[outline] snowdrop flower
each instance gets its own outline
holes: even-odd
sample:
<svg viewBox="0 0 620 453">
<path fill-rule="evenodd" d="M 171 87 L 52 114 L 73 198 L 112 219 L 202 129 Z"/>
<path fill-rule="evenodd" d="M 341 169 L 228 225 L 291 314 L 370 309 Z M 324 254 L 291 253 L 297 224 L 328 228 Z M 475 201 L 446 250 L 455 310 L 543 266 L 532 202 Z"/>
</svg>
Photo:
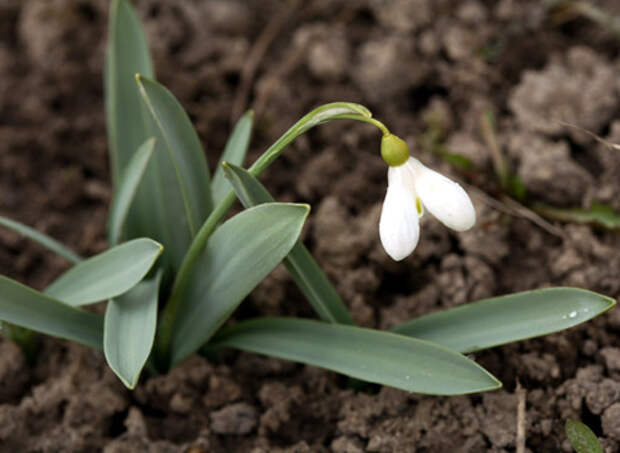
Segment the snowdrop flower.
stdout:
<svg viewBox="0 0 620 453">
<path fill-rule="evenodd" d="M 379 229 L 381 242 L 388 255 L 398 262 L 413 253 L 419 239 L 419 220 L 425 209 L 435 216 L 444 225 L 456 231 L 466 231 L 475 224 L 475 211 L 468 195 L 459 184 L 425 166 L 418 160 L 410 156 L 407 144 L 401 139 L 390 133 L 382 138 L 381 153 L 383 158 L 389 166 L 388 173 L 388 186 L 381 214 Z"/>
</svg>

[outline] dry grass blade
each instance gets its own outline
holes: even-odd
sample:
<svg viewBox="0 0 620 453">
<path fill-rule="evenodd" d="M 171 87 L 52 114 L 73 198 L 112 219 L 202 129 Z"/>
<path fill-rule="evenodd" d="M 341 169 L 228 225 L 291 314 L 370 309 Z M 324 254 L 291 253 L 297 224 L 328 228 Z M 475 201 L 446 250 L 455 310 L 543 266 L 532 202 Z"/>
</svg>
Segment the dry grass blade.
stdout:
<svg viewBox="0 0 620 453">
<path fill-rule="evenodd" d="M 525 453 L 526 437 L 526 390 L 522 388 L 519 381 L 517 379 L 516 390 L 516 394 L 518 399 L 517 406 L 517 417 L 516 440 L 516 453 Z"/>
<path fill-rule="evenodd" d="M 612 143 L 606 140 L 594 133 L 577 125 L 567 122 L 560 120 L 558 120 L 560 124 L 565 126 L 570 127 L 586 134 L 593 138 L 597 141 L 610 149 L 616 150 L 620 150 L 620 144 Z"/>
<path fill-rule="evenodd" d="M 520 217 L 528 220 L 547 232 L 562 239 L 566 239 L 562 230 L 546 221 L 540 216 L 530 209 L 508 197 L 504 197 L 501 201 L 496 199 L 474 186 L 466 185 L 467 191 L 479 200 L 492 208 L 514 217 Z"/>
<path fill-rule="evenodd" d="M 552 21 L 557 24 L 561 24 L 569 21 L 581 16 L 586 18 L 605 28 L 610 32 L 620 37 L 620 17 L 614 15 L 595 5 L 588 1 L 576 0 L 553 0 L 547 2 Z"/>
</svg>

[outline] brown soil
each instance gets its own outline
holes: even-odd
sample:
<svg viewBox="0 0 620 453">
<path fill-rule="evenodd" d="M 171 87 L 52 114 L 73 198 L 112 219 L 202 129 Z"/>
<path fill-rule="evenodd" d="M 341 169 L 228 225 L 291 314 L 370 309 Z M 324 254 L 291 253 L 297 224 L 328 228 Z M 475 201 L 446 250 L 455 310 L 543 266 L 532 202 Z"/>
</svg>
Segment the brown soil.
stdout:
<svg viewBox="0 0 620 453">
<path fill-rule="evenodd" d="M 480 129 L 480 115 L 489 108 L 497 114 L 497 142 L 528 189 L 529 199 L 566 207 L 600 201 L 620 209 L 620 155 L 556 120 L 571 121 L 620 144 L 620 55 L 617 37 L 581 17 L 557 24 L 539 1 L 325 0 L 298 2 L 215 0 L 137 0 L 154 53 L 159 80 L 172 89 L 192 116 L 213 166 L 230 130 L 230 112 L 253 106 L 258 111 L 251 160 L 305 111 L 327 101 L 346 100 L 363 103 L 412 144 L 428 130 L 429 117 L 443 128 L 449 151 L 469 157 L 477 169 L 462 173 L 421 146 L 416 149 L 421 160 L 493 196 L 499 195 L 490 155 Z M 571 451 L 562 430 L 567 416 L 583 420 L 603 439 L 606 453 L 620 452 L 620 310 L 616 310 L 571 331 L 478 353 L 475 358 L 506 385 L 494 393 L 453 398 L 422 396 L 371 386 L 355 392 L 343 377 L 315 368 L 241 353 L 226 353 L 217 364 L 195 356 L 167 376 L 145 377 L 135 392 L 128 392 L 106 367 L 101 354 L 55 339 L 44 339 L 38 360 L 31 367 L 13 343 L 0 340 L 0 451 L 5 452 L 372 452 L 515 452 L 519 380 L 526 399 L 527 450 L 533 452 Z M 278 199 L 310 202 L 313 208 L 305 240 L 362 325 L 385 328 L 414 316 L 488 296 L 552 285 L 580 286 L 616 297 L 620 296 L 620 241 L 616 233 L 566 223 L 545 229 L 523 217 L 507 215 L 475 196 L 479 222 L 469 233 L 453 234 L 427 215 L 423 220 L 421 243 L 413 256 L 400 264 L 390 261 L 379 245 L 377 225 L 387 172 L 378 154 L 379 134 L 367 125 L 342 123 L 324 126 L 299 139 L 263 178 Z M 102 94 L 102 68 L 107 0 L 2 0 L 0 8 L 0 214 L 16 218 L 66 242 L 85 255 L 105 249 L 104 224 L 110 193 Z M 0 268 L 3 273 L 40 289 L 67 267 L 65 262 L 15 234 L 0 229 Z M 244 303 L 236 317 L 261 314 L 313 315 L 284 269 L 278 268 Z M 242 73 L 257 39 L 266 28 L 277 31 L 250 84 L 247 99 L 242 96 Z M 608 11 L 620 14 L 618 2 L 610 0 L 597 3 Z"/>
</svg>

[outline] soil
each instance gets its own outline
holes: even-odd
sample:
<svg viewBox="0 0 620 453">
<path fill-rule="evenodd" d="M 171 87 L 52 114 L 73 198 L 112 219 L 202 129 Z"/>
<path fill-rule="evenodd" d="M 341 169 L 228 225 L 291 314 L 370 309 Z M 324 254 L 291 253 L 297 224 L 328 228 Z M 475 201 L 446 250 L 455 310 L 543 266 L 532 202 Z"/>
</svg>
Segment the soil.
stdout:
<svg viewBox="0 0 620 453">
<path fill-rule="evenodd" d="M 235 115 L 252 106 L 258 112 L 250 162 L 304 112 L 326 101 L 345 100 L 364 103 L 397 134 L 406 138 L 421 161 L 469 185 L 479 218 L 476 228 L 456 235 L 425 215 L 419 248 L 405 262 L 393 263 L 380 247 L 377 224 L 386 183 L 386 168 L 379 156 L 379 135 L 371 126 L 343 122 L 319 127 L 297 141 L 262 178 L 277 199 L 308 202 L 314 207 L 305 232 L 306 243 L 362 325 L 385 328 L 415 316 L 489 296 L 554 285 L 580 286 L 618 298 L 620 294 L 620 240 L 616 233 L 575 224 L 534 222 L 520 212 L 508 214 L 487 199 L 500 196 L 491 154 L 480 125 L 483 113 L 494 112 L 497 142 L 511 168 L 527 187 L 526 203 L 543 202 L 562 207 L 607 203 L 620 210 L 620 154 L 560 121 L 576 124 L 620 144 L 620 48 L 617 34 L 580 16 L 562 16 L 540 1 L 325 0 L 280 2 L 273 0 L 136 0 L 151 44 L 159 80 L 174 92 L 192 117 L 213 167 L 222 149 Z M 43 338 L 39 357 L 30 365 L 16 345 L 0 339 L 0 452 L 252 452 L 336 452 L 514 452 L 519 398 L 526 398 L 526 452 L 571 452 L 562 428 L 567 417 L 583 420 L 602 440 L 606 453 L 620 452 L 620 310 L 616 309 L 582 326 L 563 333 L 480 352 L 474 358 L 505 383 L 503 389 L 491 393 L 449 398 L 423 396 L 375 386 L 354 390 L 342 376 L 312 367 L 242 353 L 228 352 L 215 363 L 196 355 L 166 376 L 145 376 L 134 393 L 127 391 L 106 366 L 102 354 L 57 339 Z M 105 249 L 105 217 L 111 193 L 103 108 L 102 72 L 107 0 L 2 0 L 0 6 L 0 212 L 62 240 L 86 256 Z M 68 266 L 63 260 L 11 232 L 0 229 L 0 268 L 3 274 L 41 289 Z M 266 314 L 314 316 L 284 269 L 279 267 L 245 300 L 236 317 Z M 466 171 L 448 164 L 422 139 L 436 132 L 448 151 L 467 157 L 476 167 Z M 619 2 L 608 0 L 596 4 L 611 14 L 620 15 Z M 274 34 L 263 55 L 255 45 L 269 33 Z"/>
</svg>

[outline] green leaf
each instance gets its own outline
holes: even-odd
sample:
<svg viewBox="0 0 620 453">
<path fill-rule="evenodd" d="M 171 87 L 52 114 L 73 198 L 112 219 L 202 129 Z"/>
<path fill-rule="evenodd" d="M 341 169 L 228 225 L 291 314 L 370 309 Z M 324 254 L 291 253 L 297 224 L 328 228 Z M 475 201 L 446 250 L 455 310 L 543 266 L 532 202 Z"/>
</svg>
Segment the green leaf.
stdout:
<svg viewBox="0 0 620 453">
<path fill-rule="evenodd" d="M 246 210 L 222 224 L 213 234 L 191 272 L 186 290 L 182 294 L 171 331 L 171 364 L 175 365 L 201 347 L 229 317 L 241 302 L 254 288 L 288 253 L 298 238 L 309 210 L 307 205 L 280 203 L 269 203 Z"/>
<path fill-rule="evenodd" d="M 284 263 L 302 292 L 319 316 L 326 321 L 345 324 L 353 324 L 353 321 L 343 302 L 325 274 L 302 243 L 298 241 L 285 259 Z M 237 166 L 224 162 L 222 165 L 239 199 L 246 208 L 274 201 L 262 184 L 247 171 Z"/>
<path fill-rule="evenodd" d="M 26 328 L 50 335 L 70 340 L 98 349 L 102 349 L 103 331 L 103 317 L 94 313 L 72 307 L 6 277 L 0 275 L 0 319 L 7 322 Z"/>
<path fill-rule="evenodd" d="M 135 74 L 139 73 L 153 78 L 153 68 L 143 29 L 139 19 L 130 3 L 125 0 L 112 0 L 109 13 L 108 34 L 105 68 L 105 102 L 112 175 L 115 188 L 120 183 L 120 179 L 131 158 L 140 145 L 149 137 L 147 126 L 143 119 L 145 114 L 135 80 Z"/>
<path fill-rule="evenodd" d="M 332 120 L 351 119 L 373 123 L 378 127 L 385 127 L 371 118 L 371 112 L 365 107 L 358 104 L 343 102 L 336 102 L 323 105 L 311 111 L 297 122 L 260 156 L 250 169 L 250 173 L 254 176 L 260 175 L 286 148 L 292 141 L 312 127 Z M 223 217 L 235 201 L 235 193 L 231 190 L 217 205 L 203 224 L 192 242 L 190 247 L 183 259 L 181 267 L 176 278 L 171 299 L 177 301 L 179 293 L 183 292 L 187 283 L 189 273 L 198 259 L 211 235 Z"/>
<path fill-rule="evenodd" d="M 559 287 L 529 291 L 483 300 L 420 317 L 397 326 L 391 331 L 401 334 L 434 342 L 454 350 L 465 353 L 484 349 L 503 344 L 544 335 L 566 329 L 584 322 L 608 310 L 615 305 L 615 300 L 590 291 L 575 288 Z"/>
<path fill-rule="evenodd" d="M 133 240 L 117 246 L 84 261 L 68 270 L 56 280 L 45 290 L 46 294 L 72 306 L 78 306 L 101 301 L 121 295 L 136 285 L 148 272 L 162 251 L 161 245 L 150 239 L 143 238 Z"/>
<path fill-rule="evenodd" d="M 137 76 L 137 82 L 142 96 L 155 122 L 161 145 L 167 152 L 176 174 L 177 182 L 181 192 L 187 224 L 193 236 L 212 208 L 212 202 L 210 190 L 210 179 L 207 162 L 198 136 L 188 116 L 171 92 L 160 84 L 148 78 L 141 76 Z"/>
<path fill-rule="evenodd" d="M 263 318 L 239 323 L 227 328 L 216 336 L 210 345 L 220 347 L 231 347 L 321 367 L 363 380 L 393 387 L 412 392 L 441 395 L 454 395 L 485 391 L 499 388 L 502 384 L 480 366 L 458 353 L 429 342 L 381 331 L 309 320 L 277 318 Z"/>
<path fill-rule="evenodd" d="M 107 306 L 104 322 L 104 352 L 108 364 L 128 389 L 133 389 L 137 383 L 141 372 L 149 356 L 154 342 L 157 320 L 158 295 L 162 272 L 158 272 L 157 276 L 153 279 L 142 281 L 126 293 L 115 299 L 111 299 Z"/>
<path fill-rule="evenodd" d="M 14 220 L 1 216 L 0 217 L 0 225 L 10 229 L 36 242 L 54 252 L 60 256 L 73 263 L 78 263 L 83 259 L 70 249 L 54 239 L 44 234 L 39 232 L 28 226 Z"/>
<path fill-rule="evenodd" d="M 135 228 L 130 232 L 130 237 L 149 237 L 163 244 L 165 251 L 162 264 L 166 268 L 177 270 L 196 232 L 212 208 L 208 166 L 197 135 L 187 115 L 179 103 L 166 88 L 154 81 L 142 76 L 137 76 L 137 81 L 143 100 L 149 111 L 150 136 L 154 136 L 157 140 L 153 157 L 148 165 L 143 181 L 140 185 L 130 215 L 136 218 Z"/>
<path fill-rule="evenodd" d="M 135 195 L 142 178 L 153 152 L 155 143 L 155 139 L 151 138 L 142 144 L 131 159 L 125 170 L 117 191 L 115 194 L 111 204 L 109 216 L 109 240 L 110 244 L 115 245 L 119 242 L 125 222 Z"/>
<path fill-rule="evenodd" d="M 211 185 L 214 203 L 216 204 L 225 197 L 231 188 L 229 184 L 226 180 L 222 166 L 222 162 L 227 162 L 237 165 L 242 165 L 248 150 L 252 129 L 254 114 L 252 111 L 247 111 L 236 124 L 223 152 L 215 172 Z"/>
<path fill-rule="evenodd" d="M 620 229 L 620 214 L 616 213 L 610 206 L 597 203 L 593 203 L 590 209 L 574 208 L 561 208 L 550 206 L 543 204 L 536 204 L 533 209 L 541 215 L 551 219 L 574 223 L 594 224 L 609 229 Z"/>
<path fill-rule="evenodd" d="M 163 313 L 160 332 L 158 339 L 158 348 L 165 359 L 168 355 L 169 344 L 172 333 L 172 320 L 176 317 L 175 312 L 182 295 L 185 291 L 192 271 L 203 252 L 208 241 L 224 216 L 235 201 L 235 193 L 231 190 L 215 207 L 201 227 L 183 258 L 182 263 L 176 276 L 170 298 Z M 250 173 L 254 176 L 260 175 L 286 148 L 292 141 L 312 127 L 333 120 L 352 119 L 371 123 L 383 130 L 386 127 L 372 119 L 370 111 L 362 105 L 344 102 L 338 102 L 323 105 L 311 111 L 297 122 L 260 156 L 250 169 Z M 161 361 L 160 366 L 167 363 L 167 359 Z"/>
<path fill-rule="evenodd" d="M 577 453 L 604 453 L 596 435 L 592 432 L 588 426 L 576 420 L 568 419 L 565 424 L 565 431 L 571 444 Z"/>
</svg>

